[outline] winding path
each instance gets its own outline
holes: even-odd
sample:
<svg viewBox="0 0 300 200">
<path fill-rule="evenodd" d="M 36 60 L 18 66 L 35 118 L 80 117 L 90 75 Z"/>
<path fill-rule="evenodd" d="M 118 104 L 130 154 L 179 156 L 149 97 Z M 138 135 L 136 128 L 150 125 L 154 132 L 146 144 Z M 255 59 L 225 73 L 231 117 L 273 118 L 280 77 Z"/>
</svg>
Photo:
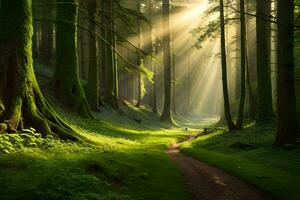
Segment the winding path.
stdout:
<svg viewBox="0 0 300 200">
<path fill-rule="evenodd" d="M 190 195 L 190 200 L 271 200 L 268 198 L 254 187 L 227 173 L 222 170 L 218 169 L 200 161 L 193 158 L 180 153 L 179 147 L 182 143 L 173 145 L 168 149 L 167 153 L 170 157 L 172 161 L 176 166 L 180 168 L 183 173 Z M 197 136 L 188 139 L 191 140 Z"/>
</svg>

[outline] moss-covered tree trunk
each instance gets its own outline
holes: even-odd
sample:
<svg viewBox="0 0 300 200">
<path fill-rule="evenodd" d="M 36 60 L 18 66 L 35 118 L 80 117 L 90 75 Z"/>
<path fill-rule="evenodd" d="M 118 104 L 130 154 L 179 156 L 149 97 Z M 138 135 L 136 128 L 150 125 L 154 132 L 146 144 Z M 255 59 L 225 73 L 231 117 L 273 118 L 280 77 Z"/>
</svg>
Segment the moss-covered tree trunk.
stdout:
<svg viewBox="0 0 300 200">
<path fill-rule="evenodd" d="M 93 118 L 93 114 L 91 113 L 90 108 L 86 99 L 84 91 L 81 82 L 79 78 L 79 72 L 77 54 L 77 25 L 78 9 L 77 0 L 58 0 L 57 10 L 56 43 L 56 65 L 54 77 L 54 85 L 56 90 L 56 94 L 59 99 L 70 109 L 76 112 L 79 112 L 83 117 Z"/>
<path fill-rule="evenodd" d="M 89 41 L 90 39 L 89 46 L 89 50 L 90 56 L 89 60 L 88 79 L 86 91 L 86 94 L 89 104 L 93 110 L 99 110 L 100 96 L 100 77 L 98 61 L 98 41 L 95 35 L 94 34 L 90 34 Z M 96 17 L 98 13 L 98 5 L 97 0 L 88 0 L 88 11 L 90 20 L 89 27 L 90 31 L 95 32 L 96 32 L 96 24 L 91 19 L 96 20 Z"/>
<path fill-rule="evenodd" d="M 267 0 L 263 1 L 257 1 L 257 14 L 258 18 L 256 19 L 257 29 L 256 28 L 257 34 L 257 82 L 258 100 L 258 104 L 257 117 L 258 121 L 264 121 L 268 120 L 273 117 L 272 89 L 271 82 L 271 65 L 270 58 L 271 54 L 270 50 L 271 40 L 271 26 L 268 20 L 270 20 L 271 10 L 271 0 Z"/>
<path fill-rule="evenodd" d="M 79 140 L 79 138 L 70 127 L 65 124 L 58 116 L 44 98 L 41 92 L 34 73 L 32 58 L 32 36 L 33 30 L 32 19 L 31 0 L 2 0 L 0 6 L 0 70 L 1 77 L 0 82 L 0 133 L 23 131 L 21 129 L 33 127 L 44 136 L 49 134 L 53 134 L 63 139 Z"/>
<path fill-rule="evenodd" d="M 277 113 L 278 119 L 277 128 L 277 132 L 275 144 L 277 146 L 282 146 L 286 144 L 295 142 L 296 137 L 298 129 L 298 125 L 296 109 L 296 96 L 295 91 L 294 68 L 294 4 L 294 0 L 278 0 L 278 28 L 277 65 L 278 63 L 277 70 Z"/>
<path fill-rule="evenodd" d="M 168 0 L 163 0 L 162 8 L 163 20 L 163 49 L 163 59 L 164 79 L 164 92 L 165 96 L 164 101 L 164 105 L 163 112 L 161 116 L 161 120 L 168 123 L 172 124 L 174 123 L 172 118 L 171 107 L 171 69 L 170 40 L 170 1 Z"/>
</svg>

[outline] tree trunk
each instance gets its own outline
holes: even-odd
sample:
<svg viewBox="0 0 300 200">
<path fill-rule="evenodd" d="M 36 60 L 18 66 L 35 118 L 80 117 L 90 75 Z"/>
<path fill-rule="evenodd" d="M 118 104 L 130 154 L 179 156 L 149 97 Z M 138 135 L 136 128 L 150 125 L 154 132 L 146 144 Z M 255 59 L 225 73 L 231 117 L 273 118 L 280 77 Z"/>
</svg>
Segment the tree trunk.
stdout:
<svg viewBox="0 0 300 200">
<path fill-rule="evenodd" d="M 294 0 L 278 0 L 278 45 L 277 52 L 278 50 L 277 62 L 278 66 L 277 70 L 278 74 L 277 79 L 277 116 L 278 114 L 277 132 L 275 146 L 282 146 L 286 144 L 295 142 L 296 134 L 298 130 L 298 125 L 296 109 L 296 96 L 295 92 L 294 69 Z"/>
<path fill-rule="evenodd" d="M 138 85 L 137 83 L 138 89 L 138 95 L 136 107 L 140 107 L 142 95 L 142 79 L 141 74 L 142 73 L 138 72 Z M 142 49 L 142 28 L 141 19 L 137 19 L 137 32 L 138 36 L 137 45 L 139 49 Z M 142 58 L 141 54 L 139 50 L 137 50 L 137 63 L 139 67 L 142 67 Z M 137 11 L 140 12 L 141 12 L 141 0 L 137 0 Z"/>
<path fill-rule="evenodd" d="M 251 33 L 249 29 L 250 19 L 252 19 L 248 16 L 246 16 L 246 57 L 246 65 L 247 75 L 246 80 L 248 91 L 249 109 L 249 118 L 252 120 L 254 120 L 256 116 L 257 106 L 257 104 L 255 96 L 252 82 L 252 78 L 253 76 L 251 72 L 252 66 L 249 57 L 249 46 L 251 49 L 250 38 L 249 36 Z M 247 7 L 246 11 L 249 12 L 250 12 L 250 0 L 247 0 L 246 3 L 246 7 Z"/>
<path fill-rule="evenodd" d="M 67 125 L 59 117 L 44 98 L 41 92 L 34 73 L 32 59 L 32 35 L 33 31 L 31 5 L 31 0 L 19 0 L 15 1 L 7 0 L 2 0 L 0 8 L 0 25 L 2 29 L 0 33 L 0 73 L 2 76 L 0 82 L 0 133 L 8 133 L 21 131 L 25 128 L 33 127 L 44 136 L 52 134 L 63 139 L 76 140 L 80 140 L 80 137 Z"/>
<path fill-rule="evenodd" d="M 263 1 L 257 1 L 257 17 L 256 21 L 257 27 L 257 75 L 258 103 L 257 118 L 258 121 L 264 121 L 268 120 L 273 117 L 272 95 L 271 74 L 271 64 L 270 60 L 271 52 L 270 53 L 271 47 L 270 49 L 271 36 L 270 31 L 271 27 L 269 22 L 270 18 L 269 15 L 271 15 L 271 0 L 267 0 Z"/>
<path fill-rule="evenodd" d="M 163 53 L 164 83 L 164 92 L 165 96 L 164 101 L 164 105 L 163 112 L 161 116 L 161 120 L 168 123 L 172 124 L 174 123 L 172 118 L 171 109 L 171 66 L 170 45 L 170 4 L 169 0 L 163 0 L 162 8 L 163 12 Z"/>
<path fill-rule="evenodd" d="M 113 11 L 114 3 L 111 1 L 104 1 L 105 3 L 104 2 L 105 7 L 108 12 L 108 13 L 105 18 L 105 26 L 107 27 L 105 40 L 109 43 L 107 44 L 106 45 L 106 74 L 107 78 L 106 89 L 105 102 L 112 106 L 112 107 L 117 108 L 118 106 L 118 94 L 115 93 L 118 86 L 116 85 L 117 73 L 115 63 L 115 53 L 113 49 L 115 45 L 114 20 Z"/>
<path fill-rule="evenodd" d="M 157 76 L 158 74 L 158 69 L 157 71 L 158 67 L 156 66 L 160 64 L 156 63 L 155 64 L 154 66 L 153 64 L 153 70 L 154 74 L 153 79 L 154 83 L 153 84 L 153 103 L 152 107 L 153 113 L 157 114 L 158 113 L 157 96 L 157 84 L 158 80 Z M 156 35 L 155 42 L 155 55 L 158 59 L 159 57 L 159 55 L 161 51 L 160 44 L 160 42 L 158 38 L 158 35 Z"/>
<path fill-rule="evenodd" d="M 89 41 L 90 39 L 89 46 L 89 52 L 90 56 L 89 60 L 88 79 L 86 91 L 87 101 L 88 99 L 89 104 L 93 110 L 99 110 L 100 96 L 100 77 L 98 61 L 98 41 L 95 35 L 94 34 L 90 34 Z M 97 9 L 98 7 L 97 0 L 88 0 L 88 8 L 89 18 L 95 20 L 98 13 Z M 96 32 L 96 27 L 95 22 L 91 21 L 90 19 L 89 27 L 90 31 L 95 32 Z"/>
<path fill-rule="evenodd" d="M 53 58 L 53 36 L 54 38 L 53 31 L 54 25 L 50 22 L 45 21 L 41 23 L 41 32 L 40 59 L 42 63 L 46 64 L 50 64 L 50 62 Z M 42 13 L 40 13 L 46 17 L 44 18 L 53 18 L 53 7 L 54 1 L 52 0 L 48 0 L 46 1 L 42 1 Z M 50 17 L 45 15 L 49 15 L 50 12 Z"/>
<path fill-rule="evenodd" d="M 223 88 L 224 108 L 225 116 L 227 123 L 229 131 L 235 129 L 235 126 L 232 119 L 230 108 L 229 96 L 228 91 L 227 69 L 226 47 L 225 34 L 225 28 L 224 9 L 224 1 L 222 0 L 220 0 L 220 17 L 221 37 L 221 52 L 222 72 L 222 80 Z"/>
<path fill-rule="evenodd" d="M 245 2 L 244 0 L 240 0 L 240 26 L 241 36 L 240 34 L 241 40 L 241 45 L 240 49 L 241 53 L 241 78 L 241 89 L 239 106 L 237 122 L 236 125 L 237 129 L 242 129 L 244 116 L 245 99 L 246 95 L 246 89 L 245 85 L 246 81 L 245 79 L 246 73 L 246 37 L 245 39 L 246 33 L 245 14 Z"/>
<path fill-rule="evenodd" d="M 56 89 L 56 93 L 59 99 L 68 107 L 75 112 L 79 112 L 82 116 L 90 118 L 94 118 L 87 101 L 79 77 L 79 72 L 77 54 L 77 25 L 76 27 L 77 21 L 78 11 L 77 0 L 58 0 L 57 11 L 57 19 L 56 42 L 57 42 L 56 49 L 56 65 L 54 79 L 54 85 Z M 61 2 L 69 2 L 68 4 Z M 66 20 L 69 23 L 65 23 Z"/>
</svg>

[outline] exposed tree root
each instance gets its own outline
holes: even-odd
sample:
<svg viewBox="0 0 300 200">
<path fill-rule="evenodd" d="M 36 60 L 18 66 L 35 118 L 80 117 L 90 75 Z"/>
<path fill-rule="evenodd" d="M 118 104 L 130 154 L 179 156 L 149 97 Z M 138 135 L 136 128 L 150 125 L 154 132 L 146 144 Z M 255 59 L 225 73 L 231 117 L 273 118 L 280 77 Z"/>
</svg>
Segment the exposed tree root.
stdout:
<svg viewBox="0 0 300 200">
<path fill-rule="evenodd" d="M 41 94 L 40 90 L 36 84 L 32 89 L 28 89 L 28 88 L 24 91 L 22 96 L 17 95 L 16 100 L 6 106 L 4 114 L 1 117 L 0 129 L 0 133 L 8 132 L 6 133 L 21 132 L 25 128 L 33 128 L 42 134 L 43 138 L 48 135 L 53 135 L 57 138 L 65 140 L 80 141 L 84 139 L 79 135 L 60 118 L 51 107 Z"/>
</svg>

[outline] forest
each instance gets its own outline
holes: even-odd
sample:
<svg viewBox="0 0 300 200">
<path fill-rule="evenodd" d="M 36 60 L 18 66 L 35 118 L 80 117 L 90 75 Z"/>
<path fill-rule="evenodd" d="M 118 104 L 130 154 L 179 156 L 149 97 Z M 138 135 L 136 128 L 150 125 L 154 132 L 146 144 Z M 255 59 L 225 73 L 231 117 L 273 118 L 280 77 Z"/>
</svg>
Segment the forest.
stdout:
<svg viewBox="0 0 300 200">
<path fill-rule="evenodd" d="M 0 200 L 300 200 L 300 0 L 0 0 Z"/>
</svg>

